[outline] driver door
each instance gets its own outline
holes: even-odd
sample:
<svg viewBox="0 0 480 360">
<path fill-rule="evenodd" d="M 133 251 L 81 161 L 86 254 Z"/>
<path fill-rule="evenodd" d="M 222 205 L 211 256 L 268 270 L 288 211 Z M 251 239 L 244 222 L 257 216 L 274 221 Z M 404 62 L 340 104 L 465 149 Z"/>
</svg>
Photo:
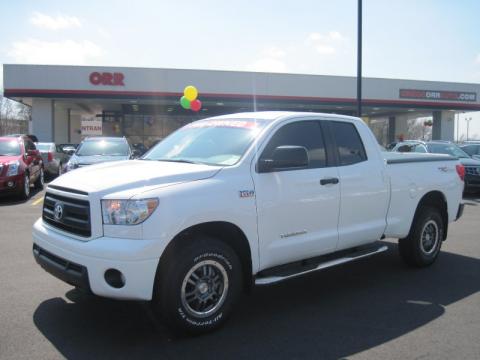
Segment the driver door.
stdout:
<svg viewBox="0 0 480 360">
<path fill-rule="evenodd" d="M 262 269 L 319 255 L 336 250 L 338 239 L 338 222 L 340 198 L 339 185 L 333 179 L 338 179 L 338 170 L 328 158 L 320 122 L 312 120 L 304 121 L 296 121 L 282 125 L 276 130 L 261 152 L 260 159 L 271 159 L 273 151 L 280 146 L 302 146 L 306 148 L 309 160 L 308 167 L 299 169 L 277 169 L 271 172 L 259 173 L 255 163 L 252 170 L 256 193 L 260 254 L 260 264 Z"/>
</svg>

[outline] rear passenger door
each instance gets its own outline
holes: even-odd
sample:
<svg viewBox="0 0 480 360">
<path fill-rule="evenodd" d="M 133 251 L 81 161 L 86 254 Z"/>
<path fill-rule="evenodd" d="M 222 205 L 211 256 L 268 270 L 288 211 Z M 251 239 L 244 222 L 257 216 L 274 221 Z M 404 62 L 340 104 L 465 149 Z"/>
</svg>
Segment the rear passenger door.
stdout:
<svg viewBox="0 0 480 360">
<path fill-rule="evenodd" d="M 338 250 L 365 244 L 381 237 L 386 225 L 386 216 L 389 198 L 388 184 L 383 165 L 379 157 L 378 149 L 373 149 L 373 141 L 370 148 L 366 149 L 358 130 L 354 123 L 341 121 L 330 121 L 329 125 L 331 138 L 336 151 L 341 198 L 340 203 L 340 212 L 338 228 L 339 235 Z M 371 136 L 366 131 L 364 136 Z"/>
<path fill-rule="evenodd" d="M 301 146 L 307 149 L 310 164 L 306 168 L 278 170 L 265 173 L 258 173 L 255 161 L 252 165 L 253 182 L 254 180 L 257 207 L 260 260 L 262 268 L 270 267 L 335 251 L 338 241 L 337 224 L 339 212 L 340 194 L 338 183 L 338 172 L 328 155 L 320 122 L 315 120 L 297 121 L 279 125 L 264 147 L 259 149 L 259 159 L 271 159 L 275 148 L 279 146 Z"/>
</svg>

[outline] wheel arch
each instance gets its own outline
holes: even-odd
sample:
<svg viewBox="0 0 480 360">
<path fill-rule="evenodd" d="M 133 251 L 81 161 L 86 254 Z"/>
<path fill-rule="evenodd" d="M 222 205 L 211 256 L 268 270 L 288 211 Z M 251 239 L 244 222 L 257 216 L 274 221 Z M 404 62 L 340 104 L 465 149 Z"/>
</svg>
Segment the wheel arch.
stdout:
<svg viewBox="0 0 480 360">
<path fill-rule="evenodd" d="M 444 223 L 445 229 L 443 236 L 443 240 L 446 240 L 448 231 L 448 207 L 446 197 L 441 191 L 435 190 L 436 191 L 431 191 L 427 193 L 422 197 L 417 205 L 416 209 L 410 229 L 411 233 L 414 223 L 415 218 L 416 219 L 421 208 L 426 206 L 430 206 L 435 208 L 439 210 L 441 214 Z"/>
<path fill-rule="evenodd" d="M 155 279 L 155 283 L 157 283 L 157 279 L 168 259 L 174 254 L 176 249 L 192 239 L 193 237 L 203 235 L 216 238 L 228 244 L 235 252 L 239 258 L 241 264 L 245 290 L 249 291 L 253 285 L 252 278 L 252 253 L 248 239 L 243 231 L 236 225 L 230 222 L 222 221 L 214 221 L 196 224 L 183 230 L 174 237 L 169 243 L 163 252 L 160 258 Z"/>
</svg>

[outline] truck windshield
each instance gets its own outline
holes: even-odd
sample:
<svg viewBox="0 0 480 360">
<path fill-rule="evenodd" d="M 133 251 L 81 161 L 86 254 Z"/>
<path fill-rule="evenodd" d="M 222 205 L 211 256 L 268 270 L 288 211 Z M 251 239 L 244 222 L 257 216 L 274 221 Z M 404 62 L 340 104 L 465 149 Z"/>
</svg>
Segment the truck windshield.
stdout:
<svg viewBox="0 0 480 360">
<path fill-rule="evenodd" d="M 210 165 L 217 165 L 228 166 L 236 164 L 240 159 L 248 148 L 256 136 L 265 125 L 265 121 L 261 121 L 253 119 L 230 119 L 226 120 L 214 119 L 196 121 L 178 130 L 159 143 L 146 154 L 142 159 L 149 160 L 170 161 L 200 163 Z"/>
<path fill-rule="evenodd" d="M 127 156 L 129 153 L 129 148 L 128 144 L 124 141 L 110 140 L 94 140 L 92 141 L 86 141 L 81 144 L 76 153 L 76 155 L 81 156 L 93 156 L 97 155 L 110 156 Z"/>
<path fill-rule="evenodd" d="M 20 149 L 20 147 L 18 141 L 6 140 L 0 140 L 0 156 L 16 156 L 21 154 Z"/>
<path fill-rule="evenodd" d="M 452 144 L 429 144 L 428 147 L 429 151 L 433 153 L 444 154 L 452 155 L 453 156 L 459 158 L 469 158 L 470 156 L 465 152 L 457 146 Z"/>
</svg>

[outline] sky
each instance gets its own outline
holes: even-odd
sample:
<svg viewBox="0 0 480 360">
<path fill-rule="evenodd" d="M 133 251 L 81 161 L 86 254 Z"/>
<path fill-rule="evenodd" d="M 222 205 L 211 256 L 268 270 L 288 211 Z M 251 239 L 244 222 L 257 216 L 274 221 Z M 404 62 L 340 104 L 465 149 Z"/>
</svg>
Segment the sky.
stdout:
<svg viewBox="0 0 480 360">
<path fill-rule="evenodd" d="M 209 0 L 155 1 L 151 0 L 43 1 L 15 1 L 1 0 L 0 5 L 0 63 L 62 64 L 236 70 L 336 75 L 356 75 L 356 28 L 357 0 L 300 0 L 292 1 L 254 0 L 232 1 Z M 363 0 L 363 76 L 475 83 L 480 83 L 480 28 L 478 24 L 480 0 Z M 475 119 L 469 126 L 480 134 L 480 114 L 474 114 Z M 3 86 L 2 74 L 0 74 L 0 91 Z"/>
</svg>

